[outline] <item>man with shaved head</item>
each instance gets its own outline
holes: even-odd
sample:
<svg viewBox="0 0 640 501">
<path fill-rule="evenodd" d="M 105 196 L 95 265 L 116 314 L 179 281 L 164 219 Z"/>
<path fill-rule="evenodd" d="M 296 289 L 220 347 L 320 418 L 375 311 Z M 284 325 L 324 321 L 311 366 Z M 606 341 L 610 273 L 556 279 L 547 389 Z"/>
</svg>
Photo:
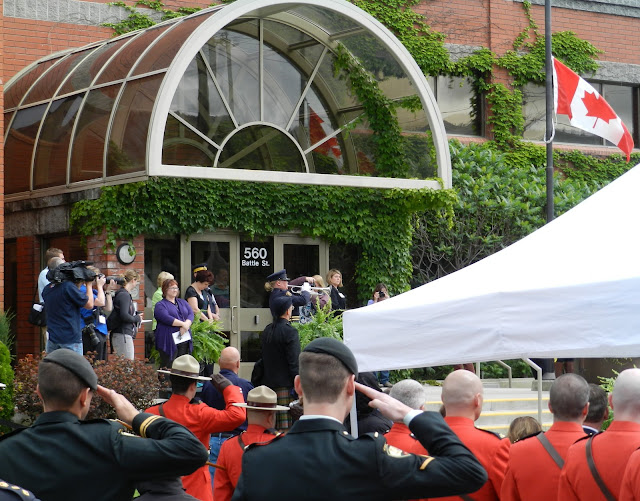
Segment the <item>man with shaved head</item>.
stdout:
<svg viewBox="0 0 640 501">
<path fill-rule="evenodd" d="M 220 369 L 220 374 L 224 376 L 241 389 L 246 404 L 248 394 L 254 387 L 250 381 L 239 377 L 238 373 L 240 368 L 240 352 L 234 347 L 230 346 L 222 349 L 218 362 Z M 215 464 L 222 444 L 227 440 L 244 432 L 247 428 L 247 420 L 235 429 L 213 434 L 211 434 L 210 445 L 209 462 Z M 205 380 L 200 396 L 201 400 L 208 405 L 219 410 L 224 410 L 226 406 L 225 400 L 222 394 L 215 388 L 211 382 Z M 216 468 L 210 465 L 210 472 L 212 484 L 213 484 Z"/>
<path fill-rule="evenodd" d="M 529 501 L 564 499 L 558 496 L 558 487 L 561 471 L 570 446 L 585 435 L 582 425 L 588 412 L 589 388 L 588 384 L 580 375 L 569 373 L 558 377 L 551 386 L 549 400 L 549 409 L 553 416 L 553 426 L 546 432 L 517 442 L 511 446 L 509 463 L 501 491 L 500 498 L 504 501 L 520 500 Z"/>
<path fill-rule="evenodd" d="M 488 481 L 478 490 L 470 494 L 469 498 L 475 501 L 496 501 L 500 499 L 500 492 L 508 462 L 510 444 L 509 440 L 489 431 L 476 428 L 474 423 L 481 415 L 483 403 L 483 385 L 476 374 L 466 370 L 458 370 L 449 374 L 444 381 L 441 398 L 446 412 L 445 421 L 466 447 L 470 449 L 488 473 Z M 441 498 L 459 501 L 460 497 Z"/>
<path fill-rule="evenodd" d="M 620 489 L 624 471 L 630 456 L 640 445 L 640 369 L 633 368 L 621 372 L 614 384 L 613 392 L 609 397 L 609 402 L 614 412 L 614 420 L 605 432 L 578 441 L 569 450 L 559 483 L 558 499 L 567 500 L 608 500 L 602 489 L 608 490 L 615 499 L 620 499 Z M 595 472 L 589 465 L 589 455 L 592 459 Z M 595 479 L 600 476 L 600 482 Z"/>
</svg>

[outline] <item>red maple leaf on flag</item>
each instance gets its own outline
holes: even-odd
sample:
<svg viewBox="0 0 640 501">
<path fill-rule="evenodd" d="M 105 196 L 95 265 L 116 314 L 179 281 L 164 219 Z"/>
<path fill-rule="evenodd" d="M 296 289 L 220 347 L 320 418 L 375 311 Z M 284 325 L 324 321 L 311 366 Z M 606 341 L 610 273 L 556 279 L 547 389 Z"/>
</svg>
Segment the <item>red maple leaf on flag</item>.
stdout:
<svg viewBox="0 0 640 501">
<path fill-rule="evenodd" d="M 583 102 L 587 110 L 586 116 L 594 117 L 596 120 L 593 127 L 597 124 L 597 119 L 601 119 L 609 123 L 610 120 L 617 118 L 617 115 L 605 100 L 599 96 L 595 93 L 586 93 L 582 99 Z"/>
</svg>

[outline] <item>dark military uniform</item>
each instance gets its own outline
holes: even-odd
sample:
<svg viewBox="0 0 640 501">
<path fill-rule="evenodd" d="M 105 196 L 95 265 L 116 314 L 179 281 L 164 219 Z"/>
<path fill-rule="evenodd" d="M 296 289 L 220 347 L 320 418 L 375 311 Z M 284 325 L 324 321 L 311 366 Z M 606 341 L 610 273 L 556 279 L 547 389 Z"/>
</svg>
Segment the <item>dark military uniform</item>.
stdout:
<svg viewBox="0 0 640 501">
<path fill-rule="evenodd" d="M 275 299 L 284 296 L 290 296 L 293 304 L 294 308 L 293 316 L 297 316 L 299 307 L 303 306 L 310 302 L 310 293 L 306 291 L 303 291 L 299 294 L 293 294 L 287 290 L 277 289 L 273 289 L 270 295 L 269 302 L 269 306 L 271 310 L 273 316 L 278 317 L 274 312 L 273 304 Z"/>
<path fill-rule="evenodd" d="M 100 420 L 82 421 L 69 412 L 56 411 L 41 414 L 32 427 L 0 437 L 0 478 L 31 490 L 40 498 L 47 501 L 84 501 L 88 499 L 109 501 L 130 500 L 134 494 L 134 482 L 189 474 L 205 463 L 208 457 L 207 451 L 193 434 L 180 424 L 152 414 L 140 413 L 133 419 L 133 430 L 141 436 L 136 436 L 116 421 Z"/>
<path fill-rule="evenodd" d="M 472 492 L 480 488 L 487 480 L 487 474 L 471 453 L 452 432 L 438 413 L 426 412 L 412 418 L 409 428 L 433 456 L 419 456 L 407 454 L 387 444 L 382 435 L 368 434 L 356 439 L 347 433 L 341 424 L 329 418 L 302 419 L 296 422 L 286 435 L 276 438 L 267 445 L 250 446 L 243 456 L 242 472 L 232 500 L 241 500 L 318 501 L 391 500 L 450 495 Z"/>
<path fill-rule="evenodd" d="M 16 485 L 7 483 L 7 482 L 0 480 L 0 501 L 17 501 L 21 500 L 34 501 L 39 501 L 31 492 Z"/>
</svg>

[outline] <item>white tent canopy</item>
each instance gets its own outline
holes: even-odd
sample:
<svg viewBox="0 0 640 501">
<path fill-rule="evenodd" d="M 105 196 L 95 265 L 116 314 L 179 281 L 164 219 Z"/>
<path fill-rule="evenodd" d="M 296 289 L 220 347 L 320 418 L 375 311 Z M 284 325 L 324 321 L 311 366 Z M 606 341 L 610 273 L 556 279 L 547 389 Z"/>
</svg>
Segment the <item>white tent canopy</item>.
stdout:
<svg viewBox="0 0 640 501">
<path fill-rule="evenodd" d="M 380 303 L 344 312 L 344 341 L 354 352 L 361 371 L 410 368 L 469 362 L 535 357 L 632 357 L 640 354 L 640 167 L 637 166 L 565 214 L 509 247 L 459 271 Z"/>
</svg>

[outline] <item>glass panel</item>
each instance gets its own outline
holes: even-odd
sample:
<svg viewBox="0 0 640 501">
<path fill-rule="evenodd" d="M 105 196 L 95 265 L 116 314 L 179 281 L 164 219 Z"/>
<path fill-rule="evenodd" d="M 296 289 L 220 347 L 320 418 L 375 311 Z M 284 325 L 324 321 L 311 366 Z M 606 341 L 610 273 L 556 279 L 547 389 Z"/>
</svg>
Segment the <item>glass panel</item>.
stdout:
<svg viewBox="0 0 640 501">
<path fill-rule="evenodd" d="M 445 77 L 437 77 L 437 102 L 443 118 L 445 128 L 448 134 L 467 135 L 478 135 L 478 125 L 474 117 L 473 101 L 474 91 L 473 87 L 466 78 L 453 77 L 449 78 Z"/>
<path fill-rule="evenodd" d="M 210 287 L 218 305 L 221 308 L 230 308 L 231 296 L 232 298 L 229 278 L 230 274 L 230 246 L 228 242 L 215 242 L 193 241 L 191 244 L 191 264 L 207 263 L 207 269 L 214 274 L 214 282 Z M 189 277 L 189 281 L 185 281 L 185 285 L 180 287 L 183 291 L 191 282 L 193 277 Z M 264 276 L 262 284 L 264 286 Z"/>
<path fill-rule="evenodd" d="M 337 75 L 334 74 L 334 67 L 335 57 L 329 53 L 324 57 L 320 66 L 319 71 L 314 80 L 314 87 L 318 88 L 319 92 L 334 108 L 343 109 L 356 107 L 360 105 L 356 97 L 352 95 L 346 83 L 346 76 L 343 71 Z"/>
<path fill-rule="evenodd" d="M 217 167 L 243 169 L 280 171 L 306 172 L 303 160 L 297 147 L 289 138 L 276 129 L 266 126 L 257 125 L 246 128 L 238 132 L 226 143 L 218 161 Z"/>
<path fill-rule="evenodd" d="M 150 77 L 128 82 L 121 97 L 112 127 L 108 148 L 107 167 L 107 177 L 131 172 L 145 171 L 147 138 L 151 115 L 158 90 L 164 74 L 159 74 Z"/>
<path fill-rule="evenodd" d="M 27 104 L 51 99 L 63 80 L 89 52 L 95 49 L 94 48 L 78 52 L 70 55 L 64 59 L 59 61 L 33 88 L 28 94 L 23 104 Z"/>
<path fill-rule="evenodd" d="M 60 60 L 60 58 L 55 58 L 36 65 L 18 80 L 11 85 L 6 91 L 4 95 L 4 101 L 5 109 L 9 109 L 17 106 L 24 95 L 28 90 L 35 80 L 54 64 Z"/>
<path fill-rule="evenodd" d="M 90 91 L 80 113 L 74 139 L 72 143 L 71 170 L 70 182 L 99 178 L 103 176 L 103 160 L 105 140 L 109 120 L 115 98 L 121 85 L 114 85 Z"/>
<path fill-rule="evenodd" d="M 265 42 L 273 46 L 280 48 L 284 51 L 285 47 L 289 50 L 287 46 L 304 42 L 309 42 L 314 40 L 313 38 L 299 30 L 288 25 L 280 22 L 269 20 L 263 20 L 263 35 Z M 313 47 L 318 47 L 322 48 L 320 44 L 316 43 Z"/>
<path fill-rule="evenodd" d="M 5 157 L 8 162 L 8 166 L 5 170 L 5 181 L 6 193 L 15 193 L 30 190 L 30 177 L 32 156 L 35 138 L 47 104 L 42 104 L 18 111 L 7 138 L 5 145 Z"/>
<path fill-rule="evenodd" d="M 287 271 L 288 277 L 292 279 L 304 276 L 311 276 L 319 273 L 319 245 L 299 244 L 283 244 L 283 257 L 284 267 Z"/>
<path fill-rule="evenodd" d="M 238 123 L 242 124 L 259 120 L 259 53 L 258 30 L 257 24 L 253 21 L 234 25 L 234 30 L 241 30 L 241 33 L 224 29 L 220 31 L 207 42 L 208 47 L 203 48 L 203 52 L 208 59 L 213 72 L 228 103 Z"/>
<path fill-rule="evenodd" d="M 241 331 L 241 358 L 243 362 L 256 362 L 261 356 L 261 349 L 260 332 L 252 331 Z"/>
<path fill-rule="evenodd" d="M 525 130 L 523 136 L 526 139 L 542 141 L 545 136 L 546 124 L 545 87 L 527 83 L 523 89 L 523 111 L 525 119 Z M 567 115 L 557 115 L 557 120 L 554 141 L 567 143 L 600 145 L 604 142 L 600 137 L 577 128 L 570 125 Z M 591 84 L 596 90 L 600 91 L 600 84 Z"/>
<path fill-rule="evenodd" d="M 121 39 L 116 42 L 107 43 L 96 50 L 81 63 L 77 67 L 70 78 L 65 83 L 57 95 L 63 95 L 89 87 L 97 74 L 105 65 L 114 52 L 130 39 L 130 37 Z"/>
<path fill-rule="evenodd" d="M 381 82 L 392 79 L 392 81 L 385 90 L 385 94 L 390 98 L 406 95 L 410 95 L 415 93 L 415 89 L 412 89 L 405 72 L 390 52 L 376 37 L 369 33 L 359 33 L 354 35 L 338 38 L 337 41 L 340 42 L 361 62 L 364 69 L 371 73 L 372 77 Z M 397 80 L 407 80 L 400 85 Z"/>
<path fill-rule="evenodd" d="M 195 59 L 191 62 L 182 78 L 174 96 L 171 106 L 171 111 L 218 144 L 220 144 L 227 135 L 235 129 L 234 125 L 215 85 L 207 70 L 201 55 L 197 55 Z M 169 139 L 168 133 L 165 131 L 165 141 Z"/>
<path fill-rule="evenodd" d="M 168 29 L 174 25 L 172 23 L 155 28 L 150 28 L 136 35 L 136 38 L 117 54 L 97 80 L 96 84 L 100 84 L 120 80 L 125 78 L 146 47 L 148 47 L 155 39 L 161 35 Z"/>
<path fill-rule="evenodd" d="M 263 57 L 264 77 L 264 114 L 265 120 L 285 128 L 290 117 L 307 83 L 307 79 L 300 72 L 289 60 L 265 44 Z"/>
<path fill-rule="evenodd" d="M 603 96 L 609 105 L 613 108 L 634 138 L 635 125 L 633 119 L 633 88 L 629 86 L 607 84 L 603 84 Z M 613 145 L 613 144 L 606 140 L 606 145 Z"/>
<path fill-rule="evenodd" d="M 359 25 L 342 15 L 334 11 L 313 6 L 298 6 L 288 11 L 312 22 L 330 34 L 346 30 L 359 28 Z"/>
<path fill-rule="evenodd" d="M 67 163 L 69 143 L 74 122 L 84 94 L 81 94 L 53 101 L 45 119 L 38 141 L 34 164 L 34 189 L 55 186 L 62 186 L 66 184 Z"/>
<path fill-rule="evenodd" d="M 240 266 L 240 295 L 241 307 L 246 308 L 269 308 L 269 294 L 265 289 L 265 280 L 268 275 L 273 272 L 273 238 L 270 237 L 263 241 L 241 241 L 239 249 L 240 254 L 239 258 Z"/>
<path fill-rule="evenodd" d="M 149 72 L 166 68 L 170 65 L 178 51 L 183 46 L 186 39 L 200 24 L 208 19 L 212 14 L 208 14 L 192 16 L 183 20 L 169 32 L 155 43 L 134 70 L 134 75 L 138 75 Z"/>
<path fill-rule="evenodd" d="M 437 163 L 435 160 L 435 154 L 430 156 L 429 152 L 434 151 L 434 146 L 432 140 L 431 133 L 423 134 L 414 133 L 416 134 L 407 134 L 404 136 L 405 142 L 405 146 L 404 150 L 406 159 L 409 165 L 409 178 L 424 178 L 435 177 L 437 174 Z"/>
<path fill-rule="evenodd" d="M 180 256 L 180 247 L 178 238 L 168 239 L 153 239 L 145 238 L 144 245 L 144 268 L 145 274 L 144 278 L 145 284 L 144 288 L 145 294 L 145 307 L 150 308 L 153 295 L 158 288 L 157 282 L 157 278 L 160 272 L 164 271 L 172 274 L 182 287 L 179 270 Z M 154 317 L 145 315 L 145 318 L 151 319 Z"/>
<path fill-rule="evenodd" d="M 163 145 L 163 155 L 162 160 L 163 164 L 191 166 L 212 167 L 218 150 L 183 124 L 173 117 L 169 115 L 167 120 Z"/>
</svg>

